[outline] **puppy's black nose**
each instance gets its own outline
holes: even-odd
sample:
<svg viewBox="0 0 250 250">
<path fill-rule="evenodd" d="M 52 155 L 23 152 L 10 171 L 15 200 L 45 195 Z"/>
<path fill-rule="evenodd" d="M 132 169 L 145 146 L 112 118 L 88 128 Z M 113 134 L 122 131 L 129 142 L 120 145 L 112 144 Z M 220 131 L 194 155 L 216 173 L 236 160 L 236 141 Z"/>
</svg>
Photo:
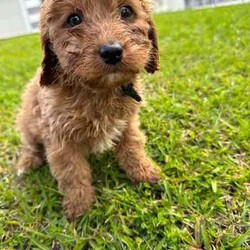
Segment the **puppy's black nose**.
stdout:
<svg viewBox="0 0 250 250">
<path fill-rule="evenodd" d="M 123 52 L 123 50 L 120 44 L 118 43 L 108 43 L 110 44 L 105 44 L 101 46 L 99 51 L 100 55 L 103 59 L 106 64 L 114 65 L 121 61 Z"/>
</svg>

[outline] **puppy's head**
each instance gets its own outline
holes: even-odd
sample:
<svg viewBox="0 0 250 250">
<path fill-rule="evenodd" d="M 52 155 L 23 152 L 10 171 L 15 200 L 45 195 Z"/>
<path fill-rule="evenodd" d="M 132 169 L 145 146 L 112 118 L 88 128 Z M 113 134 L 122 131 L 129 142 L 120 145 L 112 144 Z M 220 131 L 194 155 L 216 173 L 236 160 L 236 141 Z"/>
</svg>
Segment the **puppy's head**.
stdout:
<svg viewBox="0 0 250 250">
<path fill-rule="evenodd" d="M 110 85 L 108 86 L 121 85 L 132 79 L 138 72 L 144 68 L 149 72 L 153 73 L 159 68 L 158 47 L 155 27 L 150 15 L 150 9 L 147 0 L 45 0 L 41 12 L 41 37 L 44 53 L 44 59 L 42 65 L 41 85 L 45 86 L 55 83 L 57 78 L 62 74 L 72 79 L 81 79 L 83 83 Z"/>
</svg>

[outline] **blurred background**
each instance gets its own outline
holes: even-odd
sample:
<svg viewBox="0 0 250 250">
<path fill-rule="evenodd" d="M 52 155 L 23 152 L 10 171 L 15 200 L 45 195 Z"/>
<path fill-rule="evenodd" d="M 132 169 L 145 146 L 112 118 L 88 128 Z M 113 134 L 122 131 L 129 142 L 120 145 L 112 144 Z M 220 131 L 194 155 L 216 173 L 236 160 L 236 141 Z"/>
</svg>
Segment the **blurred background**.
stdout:
<svg viewBox="0 0 250 250">
<path fill-rule="evenodd" d="M 0 5 L 0 38 L 8 38 L 21 35 L 37 32 L 38 30 L 39 12 L 39 8 L 41 4 L 42 0 L 1 0 Z M 174 11 L 183 10 L 187 8 L 197 8 L 216 7 L 225 5 L 240 4 L 250 2 L 250 0 L 156 0 L 154 7 L 155 12 Z"/>
</svg>

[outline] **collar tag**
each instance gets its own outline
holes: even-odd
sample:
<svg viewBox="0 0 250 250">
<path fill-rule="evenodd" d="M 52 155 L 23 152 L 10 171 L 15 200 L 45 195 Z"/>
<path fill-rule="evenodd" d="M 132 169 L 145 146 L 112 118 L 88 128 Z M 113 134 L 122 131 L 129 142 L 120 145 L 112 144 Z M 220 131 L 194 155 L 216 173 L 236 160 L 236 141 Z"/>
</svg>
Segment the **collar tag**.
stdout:
<svg viewBox="0 0 250 250">
<path fill-rule="evenodd" d="M 129 96 L 134 99 L 134 100 L 138 102 L 142 102 L 142 98 L 141 97 L 136 91 L 134 88 L 133 83 L 129 83 L 127 86 L 123 86 L 121 87 L 122 93 L 125 96 Z"/>
</svg>

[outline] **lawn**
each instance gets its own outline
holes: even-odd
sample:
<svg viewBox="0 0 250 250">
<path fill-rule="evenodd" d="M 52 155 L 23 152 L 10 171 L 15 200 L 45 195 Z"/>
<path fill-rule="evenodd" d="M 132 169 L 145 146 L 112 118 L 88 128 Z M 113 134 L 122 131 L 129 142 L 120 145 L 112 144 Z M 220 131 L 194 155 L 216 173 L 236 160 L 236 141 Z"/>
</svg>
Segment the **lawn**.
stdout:
<svg viewBox="0 0 250 250">
<path fill-rule="evenodd" d="M 28 174 L 21 180 L 17 180 L 12 170 L 19 152 L 20 140 L 14 126 L 15 120 L 20 104 L 20 97 L 26 83 L 33 75 L 41 60 L 41 55 L 38 34 L 4 41 L 0 41 L 0 113 L 1 117 L 0 130 L 0 249 L 112 249 L 116 250 L 123 249 L 250 249 L 250 14 L 250 5 L 155 15 L 155 19 L 158 27 L 161 53 L 161 71 L 153 76 L 143 74 L 147 104 L 141 111 L 142 128 L 148 137 L 147 150 L 150 155 L 161 167 L 165 177 L 160 183 L 152 186 L 145 184 L 136 185 L 131 183 L 117 165 L 111 152 L 91 157 L 90 161 L 93 167 L 96 190 L 96 200 L 92 209 L 73 224 L 68 223 L 64 216 L 61 205 L 61 197 L 57 190 L 56 182 L 50 173 L 48 166 Z"/>
</svg>

